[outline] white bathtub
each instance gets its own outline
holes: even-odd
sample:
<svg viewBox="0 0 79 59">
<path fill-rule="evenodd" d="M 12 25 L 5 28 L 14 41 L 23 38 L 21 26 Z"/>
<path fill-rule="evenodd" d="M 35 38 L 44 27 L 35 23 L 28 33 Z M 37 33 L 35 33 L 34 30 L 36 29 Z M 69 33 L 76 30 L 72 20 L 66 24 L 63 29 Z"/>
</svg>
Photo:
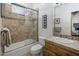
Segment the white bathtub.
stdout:
<svg viewBox="0 0 79 59">
<path fill-rule="evenodd" d="M 12 44 L 8 47 L 6 47 L 5 51 L 4 56 L 21 56 L 29 52 L 30 52 L 30 50 L 31 46 L 35 44 L 34 40 L 32 39 L 28 39 L 17 43 Z"/>
</svg>

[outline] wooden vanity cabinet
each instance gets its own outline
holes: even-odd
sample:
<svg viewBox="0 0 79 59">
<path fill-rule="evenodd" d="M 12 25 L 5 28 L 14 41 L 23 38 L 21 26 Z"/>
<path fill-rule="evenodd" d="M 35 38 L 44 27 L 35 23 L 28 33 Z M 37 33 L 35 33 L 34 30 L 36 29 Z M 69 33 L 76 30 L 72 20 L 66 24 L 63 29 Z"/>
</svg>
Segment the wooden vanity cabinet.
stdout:
<svg viewBox="0 0 79 59">
<path fill-rule="evenodd" d="M 68 47 L 66 47 L 62 45 L 56 43 L 46 40 L 45 42 L 45 46 L 43 50 L 43 55 L 46 56 L 78 56 L 79 55 L 79 51 L 77 51 Z"/>
</svg>

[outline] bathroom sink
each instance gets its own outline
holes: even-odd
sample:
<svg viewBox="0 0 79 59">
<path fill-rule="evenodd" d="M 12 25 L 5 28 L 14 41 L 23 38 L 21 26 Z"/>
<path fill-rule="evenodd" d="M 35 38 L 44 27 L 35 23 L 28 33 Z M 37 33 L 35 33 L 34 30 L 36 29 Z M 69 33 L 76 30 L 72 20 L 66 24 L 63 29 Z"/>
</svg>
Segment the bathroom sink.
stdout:
<svg viewBox="0 0 79 59">
<path fill-rule="evenodd" d="M 52 38 L 56 40 L 55 41 L 66 44 L 75 43 L 77 41 L 65 38 L 55 37 Z"/>
<path fill-rule="evenodd" d="M 65 39 L 64 39 L 59 42 L 63 43 L 74 43 L 76 41 Z"/>
<path fill-rule="evenodd" d="M 74 41 L 70 40 L 66 41 L 62 42 L 64 43 L 74 43 Z"/>
</svg>

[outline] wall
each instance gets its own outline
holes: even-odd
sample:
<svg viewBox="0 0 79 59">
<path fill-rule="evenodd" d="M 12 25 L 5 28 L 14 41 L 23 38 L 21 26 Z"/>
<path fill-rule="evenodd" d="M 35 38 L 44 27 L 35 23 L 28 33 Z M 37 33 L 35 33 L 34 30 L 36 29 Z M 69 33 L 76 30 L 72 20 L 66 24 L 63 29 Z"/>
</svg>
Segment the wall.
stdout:
<svg viewBox="0 0 79 59">
<path fill-rule="evenodd" d="M 77 3 L 67 3 L 65 4 L 64 4 L 60 6 L 55 8 L 55 17 L 60 18 L 61 18 L 61 24 L 62 30 L 62 34 L 67 35 L 71 35 L 71 12 L 78 11 L 79 9 L 79 4 Z"/>
<path fill-rule="evenodd" d="M 39 18 L 38 23 L 39 21 L 38 25 L 39 23 L 39 36 L 42 36 L 48 38 L 52 37 L 53 32 L 52 34 L 53 30 L 53 4 L 49 3 L 38 3 L 40 4 L 35 4 L 33 8 L 36 9 L 40 8 L 39 9 Z M 42 15 L 46 15 L 45 14 L 48 16 L 47 21 L 47 29 L 43 29 L 42 26 Z"/>
</svg>

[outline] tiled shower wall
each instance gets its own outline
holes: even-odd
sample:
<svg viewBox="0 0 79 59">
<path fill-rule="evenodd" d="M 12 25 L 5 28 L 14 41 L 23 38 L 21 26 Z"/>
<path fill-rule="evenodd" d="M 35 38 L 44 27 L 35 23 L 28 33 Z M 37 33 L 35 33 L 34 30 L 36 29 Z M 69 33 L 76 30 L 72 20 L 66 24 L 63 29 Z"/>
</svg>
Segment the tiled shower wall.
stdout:
<svg viewBox="0 0 79 59">
<path fill-rule="evenodd" d="M 24 40 L 27 40 L 27 39 L 37 39 L 37 12 L 36 11 L 34 11 L 35 13 L 34 14 L 32 13 L 33 11 L 31 10 L 31 12 L 28 13 L 28 15 L 26 15 L 22 20 L 21 17 L 16 18 L 18 16 L 14 14 L 14 16 L 12 16 L 12 18 L 11 17 L 10 18 L 9 17 L 8 18 L 6 17 L 6 18 L 2 18 L 2 25 L 3 25 L 3 27 L 6 27 L 9 28 L 10 32 L 11 32 L 12 41 L 13 43 L 19 42 Z M 13 17 L 16 16 L 14 19 Z M 7 8 L 7 9 L 10 9 L 10 8 Z M 34 14 L 36 15 L 35 17 Z M 29 10 L 30 10 L 30 9 Z M 33 16 L 34 16 L 34 17 Z"/>
</svg>

